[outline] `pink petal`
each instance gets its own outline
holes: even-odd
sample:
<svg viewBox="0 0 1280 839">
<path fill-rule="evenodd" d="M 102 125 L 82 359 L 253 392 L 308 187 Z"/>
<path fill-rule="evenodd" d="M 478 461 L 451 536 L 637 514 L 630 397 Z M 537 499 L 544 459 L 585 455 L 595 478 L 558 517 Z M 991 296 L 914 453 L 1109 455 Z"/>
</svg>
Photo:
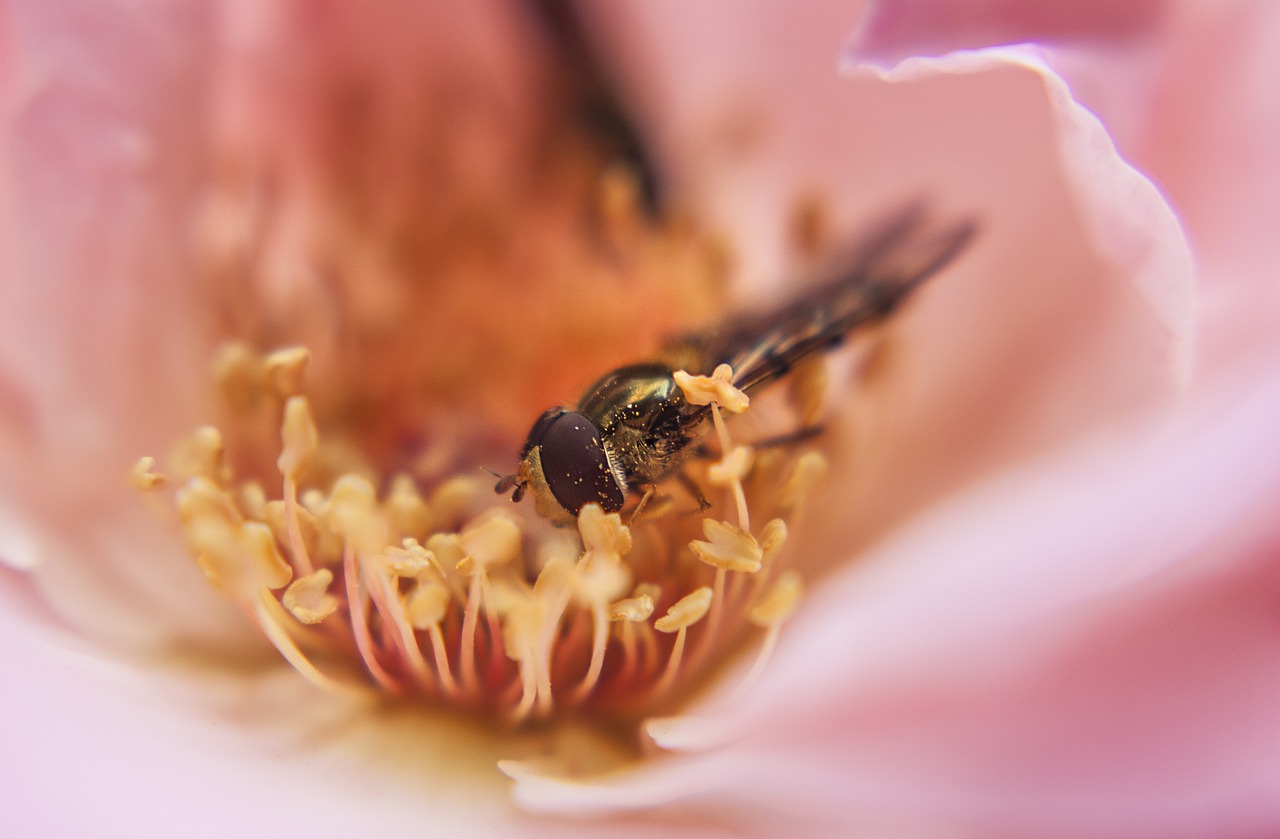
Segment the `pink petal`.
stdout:
<svg viewBox="0 0 1280 839">
<path fill-rule="evenodd" d="M 1280 304 L 1280 294 L 1269 277 L 1276 258 L 1273 233 L 1280 218 L 1280 163 L 1273 152 L 1280 140 L 1280 107 L 1268 81 L 1280 70 L 1273 45 L 1280 36 L 1280 8 L 1265 0 L 1210 4 L 1192 1 L 1128 4 L 954 3 L 944 2 L 878 3 L 849 48 L 851 59 L 886 66 L 914 54 L 938 55 L 947 50 L 1031 41 L 1050 45 L 1045 60 L 1069 82 L 1073 96 L 1099 115 L 1125 156 L 1159 185 L 1186 225 L 1200 266 L 1202 339 L 1197 366 L 1213 367 L 1266 341 Z"/>
<path fill-rule="evenodd" d="M 277 667 L 228 679 L 154 670 L 139 662 L 109 660 L 77 639 L 37 632 L 30 622 L 0 609 L 0 655 L 9 685 L 0 719 L 0 798 L 4 803 L 0 826 L 6 836 L 127 836 L 136 838 L 272 836 L 345 837 L 379 835 L 534 837 L 598 837 L 600 826 L 538 820 L 514 810 L 495 762 L 512 749 L 512 733 L 408 709 L 375 711 L 329 699 Z M 641 822 L 610 824 L 609 835 L 641 839 L 656 830 L 673 837 L 701 835 L 677 818 L 661 816 Z"/>
<path fill-rule="evenodd" d="M 9 122 L 3 145 L 15 163 L 3 197 L 5 275 L 13 278 L 0 296 L 0 498 L 12 525 L 0 551 L 11 566 L 19 549 L 62 619 L 79 624 L 97 638 L 152 644 L 169 631 L 213 632 L 214 616 L 226 616 L 194 574 L 168 561 L 175 542 L 157 538 L 153 519 L 123 481 L 132 460 L 195 422 L 208 404 L 187 385 L 204 371 L 207 350 L 190 290 L 192 270 L 185 247 L 201 149 L 198 68 L 209 43 L 200 4 L 170 4 L 147 15 L 76 3 L 18 3 L 9 12 L 16 28 L 14 87 L 5 87 Z"/>
<path fill-rule="evenodd" d="M 1103 124 L 1073 98 L 1065 82 L 1042 61 L 1038 51 L 1023 49 L 989 49 L 976 53 L 955 53 L 939 59 L 910 59 L 887 72 L 872 71 L 875 76 L 898 82 L 925 80 L 939 75 L 995 72 L 1006 66 L 1024 67 L 1041 75 L 1047 93 L 1059 161 L 1065 172 L 1067 184 L 1079 205 L 1092 242 L 1142 293 L 1170 337 L 1175 376 L 1181 382 L 1187 378 L 1193 349 L 1192 334 L 1194 326 L 1192 260 L 1178 220 L 1155 185 L 1122 158 Z M 870 68 L 854 66 L 853 73 L 865 72 Z"/>
<path fill-rule="evenodd" d="M 857 59 L 888 67 L 912 55 L 940 56 L 948 52 L 996 45 L 1093 39 L 1107 41 L 1144 35 L 1154 29 L 1166 12 L 1168 0 L 1141 0 L 1119 4 L 1105 0 L 1065 3 L 1048 0 L 926 0 L 874 0 L 850 47 Z"/>
<path fill-rule="evenodd" d="M 1280 144 L 1280 105 L 1271 82 L 1280 72 L 1280 57 L 1274 47 L 1280 35 L 1280 5 L 1264 1 L 1223 4 L 1184 3 L 1162 42 L 1160 73 L 1141 112 L 1145 115 L 1128 144 L 1130 157 L 1152 175 L 1185 221 L 1201 270 L 1201 366 L 1207 370 L 1271 342 L 1280 309 L 1280 286 L 1274 281 L 1278 250 L 1274 232 L 1280 224 L 1280 160 L 1274 151 Z M 1100 87 L 1103 81 L 1080 71 L 1078 77 Z M 1084 69 L 1082 61 L 1071 72 Z"/>
</svg>

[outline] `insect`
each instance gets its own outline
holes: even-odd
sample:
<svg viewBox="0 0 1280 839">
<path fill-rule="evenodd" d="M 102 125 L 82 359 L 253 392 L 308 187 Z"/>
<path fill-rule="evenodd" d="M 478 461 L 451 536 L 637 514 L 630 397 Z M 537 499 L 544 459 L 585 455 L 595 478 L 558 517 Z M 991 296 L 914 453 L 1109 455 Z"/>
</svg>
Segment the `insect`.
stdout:
<svg viewBox="0 0 1280 839">
<path fill-rule="evenodd" d="M 773 310 L 729 319 L 706 333 L 683 336 L 667 343 L 653 360 L 628 365 L 608 372 L 587 389 L 574 407 L 551 407 L 535 421 L 524 444 L 517 473 L 503 477 L 494 488 L 497 493 L 510 492 L 517 503 L 529 491 L 540 514 L 558 524 L 571 524 L 583 506 L 594 501 L 608 513 L 621 510 L 630 492 L 651 491 L 656 483 L 678 472 L 696 448 L 711 408 L 688 403 L 672 375 L 677 370 L 707 376 L 722 362 L 733 367 L 733 385 L 748 395 L 787 374 L 797 362 L 840 345 L 853 329 L 888 318 L 916 288 L 954 259 L 973 238 L 977 227 L 968 220 L 930 228 L 919 205 L 893 216 L 842 259 L 843 269 Z"/>
</svg>

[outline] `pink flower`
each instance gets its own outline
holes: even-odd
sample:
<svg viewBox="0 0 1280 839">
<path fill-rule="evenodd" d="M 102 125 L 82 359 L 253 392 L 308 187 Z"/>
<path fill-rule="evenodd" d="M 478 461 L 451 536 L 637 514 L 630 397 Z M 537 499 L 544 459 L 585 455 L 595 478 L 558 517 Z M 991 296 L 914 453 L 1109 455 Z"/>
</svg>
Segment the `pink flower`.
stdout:
<svg viewBox="0 0 1280 839">
<path fill-rule="evenodd" d="M 590 19 L 656 144 L 676 197 L 733 244 L 737 300 L 764 294 L 786 272 L 789 221 L 807 206 L 835 233 L 848 233 L 902 199 L 926 193 L 940 212 L 978 216 L 982 239 L 904 312 L 833 411 L 825 448 L 833 473 L 789 540 L 810 590 L 758 680 L 743 693 L 736 670 L 642 728 L 656 752 L 639 760 L 584 718 L 547 736 L 395 704 L 374 709 L 317 691 L 275 660 L 203 581 L 170 530 L 123 483 L 128 464 L 216 413 L 205 370 L 215 344 L 229 333 L 284 344 L 300 335 L 346 335 L 332 323 L 391 324 L 413 299 L 396 295 L 406 267 L 456 253 L 420 239 L 424 214 L 471 224 L 527 174 L 526 141 L 547 128 L 536 51 L 501 4 L 352 13 L 314 3 L 220 5 L 14 4 L 1 24 L 7 179 L 0 248 L 9 282 L 0 292 L 0 557 L 5 563 L 0 640 L 11 686 L 4 708 L 5 818 L 15 835 L 122 832 L 131 835 L 400 831 L 598 834 L 601 824 L 530 815 L 608 817 L 611 831 L 847 835 L 1254 836 L 1280 829 L 1277 483 L 1280 369 L 1266 317 L 1274 311 L 1275 104 L 1260 92 L 1278 16 L 1266 5 L 1139 4 L 1121 15 L 1103 3 L 1063 18 L 1048 4 L 989 4 L 959 27 L 960 3 L 886 4 L 848 41 L 858 17 L 833 3 L 804 10 L 641 4 L 593 8 Z M 322 417 L 364 416 L 371 460 L 391 460 L 403 428 L 426 428 L 470 452 L 520 432 L 544 402 L 619 361 L 679 317 L 658 269 L 612 310 L 572 317 L 581 286 L 487 277 L 450 262 L 472 285 L 440 284 L 440 316 L 382 346 L 370 330 L 354 375 L 347 345 L 312 346 Z M 1041 43 L 908 61 L 878 76 L 860 60 L 1016 41 Z M 437 400 L 390 400 L 389 366 L 428 378 Z M 574 231 L 550 201 L 512 217 L 536 231 Z M 469 90 L 463 109 L 422 113 L 423 90 Z M 514 249 L 503 267 L 546 265 L 544 251 Z M 593 337 L 592 316 L 617 328 Z M 580 269 L 582 254 L 552 252 Z"/>
</svg>

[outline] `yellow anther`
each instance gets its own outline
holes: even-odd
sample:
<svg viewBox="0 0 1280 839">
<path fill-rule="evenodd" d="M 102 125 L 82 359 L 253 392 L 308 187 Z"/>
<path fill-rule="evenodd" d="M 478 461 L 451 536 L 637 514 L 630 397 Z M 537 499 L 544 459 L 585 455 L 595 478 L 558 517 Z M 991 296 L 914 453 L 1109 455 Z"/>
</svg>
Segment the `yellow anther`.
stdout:
<svg viewBox="0 0 1280 839">
<path fill-rule="evenodd" d="M 243 518 L 226 493 L 212 481 L 204 477 L 192 478 L 178 494 L 177 501 L 180 516 L 185 524 L 190 524 L 199 519 L 215 517 L 230 527 L 238 527 Z"/>
<path fill-rule="evenodd" d="M 292 568 L 286 563 L 268 526 L 261 522 L 248 522 L 241 526 L 241 542 L 254 567 L 256 587 L 276 590 L 288 584 L 292 576 Z"/>
<path fill-rule="evenodd" d="M 703 531 L 709 542 L 696 541 L 690 542 L 690 548 L 700 560 L 714 567 L 734 571 L 753 573 L 760 570 L 763 554 L 760 546 L 751 534 L 731 524 L 708 518 L 703 520 Z"/>
<path fill-rule="evenodd" d="M 534 585 L 535 594 L 559 593 L 568 591 L 573 585 L 575 570 L 575 564 L 573 560 L 567 557 L 558 556 L 550 559 L 543 566 Z"/>
<path fill-rule="evenodd" d="M 275 589 L 287 584 L 293 571 L 281 556 L 269 527 L 261 522 L 245 522 L 227 494 L 207 479 L 195 478 L 179 494 L 179 508 L 189 544 L 207 578 L 217 586 L 241 596 L 248 596 L 264 588 Z"/>
<path fill-rule="evenodd" d="M 783 486 L 780 495 L 780 502 L 786 508 L 791 509 L 802 503 L 820 479 L 825 475 L 827 468 L 827 461 L 819 452 L 811 451 L 801 456 Z"/>
<path fill-rule="evenodd" d="M 760 534 L 759 541 L 762 554 L 762 562 L 767 562 L 780 551 L 786 540 L 788 531 L 785 521 L 781 519 L 773 519 L 764 525 Z"/>
<path fill-rule="evenodd" d="M 321 569 L 311 574 L 297 579 L 287 587 L 282 599 L 283 605 L 296 619 L 305 624 L 318 624 L 334 613 L 339 605 L 337 598 L 327 592 L 333 580 L 333 573 L 327 569 Z"/>
<path fill-rule="evenodd" d="M 684 371 L 676 371 L 673 375 L 676 384 L 680 387 L 689 403 L 696 405 L 708 405 L 714 403 L 731 413 L 741 413 L 747 410 L 750 401 L 747 395 L 732 385 L 732 370 L 728 364 L 720 364 L 711 376 L 693 376 Z"/>
<path fill-rule="evenodd" d="M 408 596 L 406 611 L 409 621 L 415 628 L 424 630 L 437 625 L 444 619 L 451 601 L 449 592 L 445 587 L 437 583 L 419 583 Z"/>
<path fill-rule="evenodd" d="M 708 467 L 707 478 L 712 485 L 720 487 L 727 487 L 736 482 L 741 482 L 749 472 L 753 464 L 754 452 L 750 446 L 740 445 L 735 447 L 719 461 Z"/>
<path fill-rule="evenodd" d="M 416 484 L 410 476 L 401 474 L 394 477 L 385 502 L 385 506 L 392 531 L 402 537 L 417 536 L 424 538 L 430 529 L 432 518 L 430 509 L 419 493 Z"/>
<path fill-rule="evenodd" d="M 310 356 L 309 351 L 303 347 L 293 347 L 275 351 L 265 358 L 265 377 L 267 386 L 280 398 L 288 398 L 297 395 L 301 389 L 301 381 Z"/>
<path fill-rule="evenodd" d="M 360 553 L 371 556 L 380 552 L 387 542 L 387 527 L 384 516 L 378 506 L 372 484 L 361 476 L 348 474 L 340 477 L 334 485 L 329 501 L 325 519 L 327 525 L 341 536 Z"/>
<path fill-rule="evenodd" d="M 214 377 L 223 398 L 232 410 L 239 413 L 247 412 L 258 406 L 261 395 L 262 371 L 261 359 L 248 345 L 236 342 L 222 346 L 214 362 L 213 369 Z"/>
<path fill-rule="evenodd" d="M 490 567 L 504 564 L 519 558 L 521 550 L 521 533 L 517 524 L 503 512 L 489 517 L 479 524 L 468 528 L 459 535 L 459 545 L 466 556 L 458 563 L 457 570 L 465 575 L 473 573 L 476 566 Z"/>
<path fill-rule="evenodd" d="M 386 549 L 383 555 L 384 567 L 391 575 L 401 578 L 409 578 L 416 577 L 431 568 L 430 554 L 414 543 L 418 550 L 412 550 L 393 546 Z"/>
<path fill-rule="evenodd" d="M 255 481 L 247 481 L 238 488 L 238 499 L 239 507 L 247 518 L 263 521 L 267 520 L 267 508 L 268 502 L 263 487 Z"/>
<path fill-rule="evenodd" d="M 648 620 L 656 607 L 653 598 L 646 594 L 627 598 L 611 604 L 609 608 L 609 617 L 610 621 L 641 622 Z"/>
<path fill-rule="evenodd" d="M 599 504 L 590 503 L 583 506 L 578 516 L 578 528 L 586 551 L 591 555 L 608 556 L 619 558 L 629 553 L 634 545 L 630 529 L 622 523 L 620 514 L 616 513 L 605 514 Z"/>
<path fill-rule="evenodd" d="M 130 470 L 129 475 L 130 484 L 136 489 L 144 492 L 154 490 L 164 486 L 167 482 L 166 476 L 153 470 L 157 461 L 152 457 L 146 456 L 139 459 Z"/>
<path fill-rule="evenodd" d="M 711 605 L 714 593 L 710 587 L 704 586 L 695 590 L 672 605 L 665 616 L 655 621 L 654 628 L 665 633 L 673 633 L 695 624 L 705 616 Z"/>
<path fill-rule="evenodd" d="M 776 627 L 786 621 L 794 611 L 803 593 L 803 584 L 799 574 L 791 570 L 782 573 L 768 591 L 750 609 L 748 617 L 752 623 L 762 628 Z"/>
<path fill-rule="evenodd" d="M 588 604 L 601 604 L 606 603 L 618 597 L 630 587 L 633 577 L 628 567 L 616 557 L 587 555 L 576 569 L 574 591 L 581 601 Z"/>
<path fill-rule="evenodd" d="M 312 417 L 308 402 L 305 397 L 293 396 L 286 402 L 281 432 L 283 446 L 276 465 L 283 476 L 295 477 L 303 464 L 314 452 L 318 443 L 318 433 Z"/>
<path fill-rule="evenodd" d="M 203 477 L 219 484 L 225 484 L 230 476 L 224 460 L 223 438 L 221 432 L 212 426 L 201 426 L 177 447 L 171 458 L 172 470 L 183 478 Z"/>
<path fill-rule="evenodd" d="M 285 505 L 283 501 L 276 499 L 265 503 L 263 519 L 270 526 L 275 537 L 281 544 L 288 544 L 290 539 Z M 295 514 L 305 549 L 312 555 L 316 552 L 319 538 L 320 524 L 313 514 L 303 507 L 295 507 Z"/>
<path fill-rule="evenodd" d="M 468 513 L 476 508 L 477 500 L 481 498 L 491 498 L 493 494 L 490 487 L 470 476 L 456 476 L 446 480 L 431 493 L 427 503 L 431 511 L 432 528 L 455 528 L 464 520 Z"/>
</svg>

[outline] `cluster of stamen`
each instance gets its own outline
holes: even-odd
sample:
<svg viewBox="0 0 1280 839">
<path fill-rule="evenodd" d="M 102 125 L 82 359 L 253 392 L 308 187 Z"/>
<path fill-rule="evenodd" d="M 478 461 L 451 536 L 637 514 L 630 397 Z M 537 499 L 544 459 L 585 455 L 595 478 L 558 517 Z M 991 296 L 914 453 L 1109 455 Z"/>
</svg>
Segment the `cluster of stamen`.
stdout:
<svg viewBox="0 0 1280 839">
<path fill-rule="evenodd" d="M 711 376 L 676 375 L 690 403 L 710 405 L 721 458 L 703 465 L 695 478 L 726 498 L 701 517 L 656 504 L 634 523 L 589 504 L 579 514 L 576 535 L 526 518 L 523 508 L 494 500 L 486 483 L 466 476 L 447 479 L 425 497 L 409 475 L 395 476 L 381 489 L 357 473 L 339 474 L 324 490 L 305 478 L 322 442 L 307 398 L 298 392 L 307 353 L 294 349 L 272 354 L 260 366 L 264 392 L 274 395 L 280 431 L 279 496 L 271 499 L 260 483 L 233 477 L 219 432 L 207 426 L 194 433 L 175 462 L 176 506 L 189 548 L 209 581 L 239 603 L 288 663 L 317 686 L 333 692 L 430 699 L 523 722 L 581 707 L 629 716 L 651 713 L 686 692 L 694 677 L 718 663 L 757 627 L 765 632 L 750 680 L 759 672 L 802 592 L 799 574 L 781 567 L 787 520 L 822 469 L 819 455 L 733 445 L 722 413 L 746 411 L 748 399 L 732 385 L 732 371 L 724 365 Z M 139 490 L 156 492 L 171 482 L 145 457 L 131 475 Z M 751 524 L 752 508 L 770 517 L 757 531 Z"/>
</svg>

